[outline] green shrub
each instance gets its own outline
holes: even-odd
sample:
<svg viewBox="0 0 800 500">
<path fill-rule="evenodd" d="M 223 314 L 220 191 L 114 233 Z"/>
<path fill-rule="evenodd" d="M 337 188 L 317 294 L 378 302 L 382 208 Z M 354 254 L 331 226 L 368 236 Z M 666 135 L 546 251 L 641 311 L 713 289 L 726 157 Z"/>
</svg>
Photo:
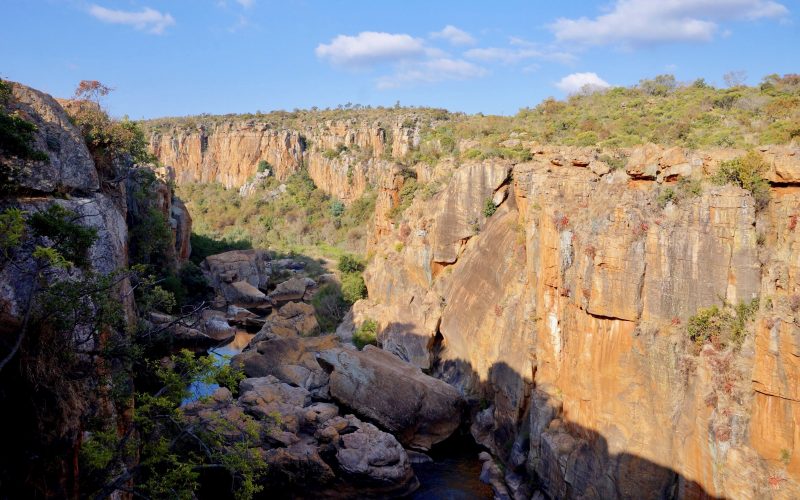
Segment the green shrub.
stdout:
<svg viewBox="0 0 800 500">
<path fill-rule="evenodd" d="M 82 216 L 57 204 L 53 204 L 45 210 L 33 214 L 29 220 L 30 226 L 36 235 L 48 238 L 52 243 L 52 247 L 61 254 L 63 258 L 79 267 L 88 267 L 88 252 L 97 238 L 97 229 L 86 227 L 78 223 Z"/>
<path fill-rule="evenodd" d="M 674 201 L 676 197 L 676 191 L 669 187 L 666 187 L 661 189 L 658 195 L 657 199 L 657 203 L 661 208 L 665 208 L 668 203 Z"/>
<path fill-rule="evenodd" d="M 345 205 L 339 200 L 332 200 L 330 207 L 330 213 L 332 217 L 337 218 L 341 217 L 345 211 Z"/>
<path fill-rule="evenodd" d="M 353 335 L 353 343 L 359 350 L 363 349 L 366 345 L 377 345 L 377 336 L 378 324 L 373 320 L 367 319 L 357 328 Z"/>
<path fill-rule="evenodd" d="M 338 270 L 345 274 L 352 273 L 361 273 L 364 269 L 364 265 L 362 261 L 358 258 L 352 255 L 348 254 L 343 254 L 340 259 L 337 266 Z"/>
<path fill-rule="evenodd" d="M 262 159 L 258 162 L 257 167 L 257 171 L 258 173 L 262 173 L 268 170 L 271 170 L 271 166 L 267 161 Z"/>
<path fill-rule="evenodd" d="M 753 320 L 758 308 L 758 298 L 748 303 L 742 301 L 734 307 L 726 304 L 721 307 L 715 305 L 708 308 L 700 309 L 697 314 L 688 319 L 687 332 L 690 339 L 700 346 L 708 340 L 723 347 L 730 345 L 736 347 L 740 346 L 747 334 L 747 326 Z"/>
<path fill-rule="evenodd" d="M 718 184 L 733 184 L 751 192 L 755 201 L 756 210 L 761 210 L 768 205 L 770 198 L 770 187 L 768 181 L 761 175 L 767 170 L 768 166 L 757 152 L 751 150 L 744 156 L 721 163 L 717 172 L 712 176 L 712 181 Z"/>
<path fill-rule="evenodd" d="M 332 283 L 327 283 L 321 287 L 313 297 L 311 303 L 315 310 L 315 314 L 321 330 L 323 333 L 335 331 L 349 309 L 349 305 L 343 296 L 342 291 L 338 284 Z"/>
<path fill-rule="evenodd" d="M 352 304 L 359 300 L 367 297 L 367 289 L 362 276 L 360 274 L 353 273 L 347 274 L 342 277 L 342 291 L 343 297 L 347 302 Z"/>
<path fill-rule="evenodd" d="M 484 207 L 482 212 L 485 217 L 491 217 L 496 211 L 498 207 L 494 202 L 491 197 L 485 199 L 484 203 Z"/>
</svg>

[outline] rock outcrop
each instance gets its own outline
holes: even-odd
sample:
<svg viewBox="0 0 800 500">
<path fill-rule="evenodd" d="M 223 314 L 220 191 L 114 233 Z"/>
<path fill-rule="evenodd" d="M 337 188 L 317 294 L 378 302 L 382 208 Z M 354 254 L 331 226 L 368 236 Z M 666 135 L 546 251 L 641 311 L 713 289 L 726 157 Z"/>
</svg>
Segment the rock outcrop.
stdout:
<svg viewBox="0 0 800 500">
<path fill-rule="evenodd" d="M 449 437 L 459 426 L 461 421 L 462 403 L 461 397 L 452 386 L 423 374 L 418 368 L 402 361 L 393 355 L 368 345 L 363 351 L 348 349 L 333 349 L 319 353 L 319 359 L 330 373 L 330 394 L 333 399 L 352 408 L 358 413 L 378 423 L 393 434 L 405 445 L 413 448 L 425 450 Z"/>
<path fill-rule="evenodd" d="M 796 147 L 776 146 L 758 150 L 770 169 L 764 175 L 773 182 L 770 206 L 758 213 L 752 195 L 743 189 L 704 182 L 699 193 L 676 181 L 708 179 L 720 163 L 745 153 L 731 150 L 697 152 L 649 145 L 624 152 L 625 168 L 610 168 L 597 150 L 533 146 L 533 160 L 514 165 L 508 178 L 491 162 L 456 169 L 451 178 L 422 166 L 417 178 L 446 184 L 428 200 L 419 197 L 400 219 L 376 226 L 375 257 L 365 273 L 370 298 L 353 307 L 353 323 L 376 319 L 381 346 L 456 386 L 476 406 L 472 434 L 506 465 L 507 483 L 519 484 L 520 473 L 537 482 L 550 497 L 598 498 L 696 496 L 789 498 L 798 494 L 800 477 L 793 451 L 798 441 L 793 332 L 800 303 L 794 259 L 800 161 Z M 711 344 L 699 349 L 688 338 L 685 325 L 700 309 L 716 305 L 746 303 L 761 298 L 754 332 L 735 350 Z M 486 197 L 495 197 L 496 213 L 482 212 Z M 679 194 L 664 201 L 658 196 L 667 186 Z M 387 207 L 391 208 L 392 185 L 386 184 Z"/>
<path fill-rule="evenodd" d="M 227 252 L 207 257 L 200 265 L 210 285 L 218 292 L 218 302 L 243 307 L 255 307 L 268 305 L 267 295 L 263 292 L 267 289 L 271 272 L 270 256 L 265 250 L 234 250 Z"/>
<path fill-rule="evenodd" d="M 359 197 L 370 184 L 375 185 L 379 176 L 393 158 L 403 158 L 419 141 L 419 126 L 413 121 L 401 117 L 397 123 L 386 124 L 370 121 L 328 121 L 317 123 L 297 123 L 293 129 L 290 125 L 274 125 L 253 120 L 246 121 L 236 120 L 198 125 L 189 129 L 179 124 L 152 124 L 150 130 L 150 148 L 162 164 L 169 165 L 174 169 L 177 183 L 200 182 L 219 182 L 230 188 L 244 186 L 258 174 L 258 163 L 263 160 L 269 164 L 273 174 L 281 181 L 306 167 L 309 175 L 318 187 L 347 203 Z"/>
<path fill-rule="evenodd" d="M 265 482 L 270 491 L 306 493 L 312 490 L 325 494 L 355 488 L 362 493 L 396 496 L 413 491 L 418 485 L 405 450 L 393 436 L 351 415 L 339 416 L 338 408 L 329 404 L 312 402 L 310 393 L 303 388 L 289 385 L 271 376 L 244 379 L 239 385 L 239 398 L 234 399 L 228 389 L 220 388 L 207 400 L 190 403 L 184 406 L 186 417 L 204 426 L 224 429 L 232 447 L 253 425 L 257 429 L 258 439 L 248 443 L 262 450 L 268 467 Z"/>
<path fill-rule="evenodd" d="M 165 221 L 174 221 L 174 241 L 168 241 L 165 249 L 173 267 L 188 258 L 191 220 L 165 183 L 157 180 L 155 190 L 143 192 L 138 204 L 128 201 L 129 188 L 141 172 L 150 170 L 120 158 L 100 173 L 82 135 L 56 100 L 42 92 L 11 82 L 12 94 L 0 107 L 35 126 L 30 147 L 47 157 L 41 160 L 25 160 L 15 157 L 0 158 L 4 171 L 3 195 L 0 199 L 0 211 L 20 210 L 26 230 L 23 238 L 4 247 L 0 263 L 0 362 L 0 402 L 4 408 L 16 408 L 3 416 L 3 428 L 9 432 L 0 462 L 3 495 L 22 498 L 30 496 L 79 497 L 80 453 L 87 422 L 100 422 L 123 433 L 128 429 L 133 415 L 110 395 L 112 383 L 126 384 L 132 375 L 123 366 L 110 363 L 101 354 L 111 346 L 131 345 L 129 334 L 138 326 L 129 272 L 129 251 L 139 208 L 153 207 L 163 213 Z M 74 234 L 55 237 L 66 230 L 92 229 L 90 247 L 69 246 L 58 254 L 59 244 Z M 51 314 L 73 314 L 68 320 L 49 319 L 41 314 L 60 300 L 64 304 Z M 44 214 L 45 234 L 32 229 L 34 214 Z M 97 325 L 97 316 L 103 312 L 108 315 L 107 324 Z M 72 254 L 72 265 L 52 256 Z M 52 252 L 48 255 L 35 254 L 45 248 Z"/>
</svg>

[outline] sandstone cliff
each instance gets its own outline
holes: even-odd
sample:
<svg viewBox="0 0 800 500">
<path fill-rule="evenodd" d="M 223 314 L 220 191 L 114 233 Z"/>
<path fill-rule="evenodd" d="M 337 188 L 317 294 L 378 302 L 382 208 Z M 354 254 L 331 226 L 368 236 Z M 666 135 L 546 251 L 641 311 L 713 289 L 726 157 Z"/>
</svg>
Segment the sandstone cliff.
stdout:
<svg viewBox="0 0 800 500">
<path fill-rule="evenodd" d="M 284 180 L 305 166 L 318 188 L 347 202 L 359 197 L 368 185 L 375 184 L 387 161 L 404 156 L 419 142 L 419 129 L 415 122 L 406 120 L 384 124 L 378 122 L 334 121 L 302 125 L 297 129 L 279 128 L 253 120 L 248 121 L 232 120 L 219 123 L 202 124 L 188 129 L 177 124 L 152 128 L 150 132 L 150 147 L 160 162 L 174 168 L 177 183 L 200 182 L 219 182 L 229 188 L 241 186 L 256 175 L 260 160 L 267 161 L 277 179 Z"/>
<path fill-rule="evenodd" d="M 375 255 L 365 274 L 370 298 L 353 307 L 356 324 L 368 317 L 379 321 L 382 347 L 454 384 L 477 403 L 472 434 L 505 461 L 510 484 L 521 474 L 539 478 L 539 486 L 552 497 L 609 498 L 673 497 L 792 498 L 800 494 L 796 336 L 798 304 L 796 213 L 800 204 L 800 151 L 795 147 L 761 148 L 760 153 L 769 166 L 772 202 L 758 213 L 752 194 L 740 188 L 703 183 L 701 192 L 665 201 L 657 196 L 681 178 L 705 179 L 722 161 L 741 155 L 743 151 L 688 151 L 647 146 L 624 152 L 628 160 L 625 168 L 611 170 L 597 150 L 535 147 L 533 161 L 516 164 L 494 162 L 417 168 L 417 178 L 440 184 L 440 191 L 429 198 L 419 197 L 398 221 L 382 217 L 381 207 L 393 207 L 397 191 L 388 180 L 379 195 Z M 699 309 L 723 303 L 744 303 L 760 298 L 754 330 L 738 351 L 709 344 L 699 348 L 687 338 L 686 323 Z M 492 216 L 483 211 L 489 198 L 499 206 Z"/>
</svg>

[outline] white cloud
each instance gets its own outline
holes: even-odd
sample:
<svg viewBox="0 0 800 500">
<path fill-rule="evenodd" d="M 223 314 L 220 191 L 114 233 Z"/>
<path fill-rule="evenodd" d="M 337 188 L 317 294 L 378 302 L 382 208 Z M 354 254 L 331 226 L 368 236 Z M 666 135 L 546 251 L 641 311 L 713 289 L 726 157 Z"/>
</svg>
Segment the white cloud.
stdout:
<svg viewBox="0 0 800 500">
<path fill-rule="evenodd" d="M 734 20 L 752 20 L 762 18 L 782 17 L 788 15 L 788 8 L 774 0 L 616 0 L 610 11 L 593 19 L 583 17 L 576 19 L 559 18 L 550 27 L 559 41 L 595 45 L 616 44 L 626 46 L 682 41 L 699 42 L 711 41 L 719 30 L 719 22 Z"/>
<path fill-rule="evenodd" d="M 463 80 L 481 77 L 488 73 L 485 69 L 470 62 L 458 59 L 440 58 L 416 63 L 408 63 L 399 68 L 395 74 L 379 78 L 377 85 L 381 89 L 393 88 L 418 83 L 435 83 L 447 80 Z"/>
<path fill-rule="evenodd" d="M 389 62 L 394 62 L 418 56 L 425 52 L 424 42 L 407 34 L 393 34 L 382 32 L 362 32 L 355 36 L 339 35 L 326 44 L 319 44 L 315 50 L 317 57 L 327 60 L 333 64 L 343 66 L 361 66 Z"/>
<path fill-rule="evenodd" d="M 566 52 L 555 50 L 551 47 L 545 48 L 539 45 L 517 37 L 511 37 L 509 41 L 511 47 L 496 47 L 476 48 L 468 50 L 463 55 L 469 59 L 476 60 L 490 63 L 495 62 L 505 64 L 515 64 L 530 59 L 535 59 L 559 62 L 563 64 L 569 64 L 575 61 L 575 55 Z"/>
<path fill-rule="evenodd" d="M 431 38 L 437 39 L 443 39 L 454 45 L 471 45 L 477 42 L 474 37 L 468 33 L 452 25 L 448 25 L 438 32 L 434 32 L 430 34 Z"/>
<path fill-rule="evenodd" d="M 148 7 L 139 12 L 116 10 L 108 9 L 94 4 L 89 7 L 89 13 L 94 17 L 106 23 L 129 25 L 139 30 L 154 34 L 162 34 L 166 28 L 175 24 L 174 18 L 168 13 L 163 13 Z"/>
<path fill-rule="evenodd" d="M 574 73 L 563 77 L 560 81 L 555 84 L 556 87 L 568 94 L 573 94 L 588 89 L 596 90 L 610 87 L 610 84 L 605 81 L 593 72 L 585 72 L 581 73 Z"/>
<path fill-rule="evenodd" d="M 255 4 L 255 0 L 236 0 L 240 5 L 246 9 L 249 8 Z"/>
</svg>

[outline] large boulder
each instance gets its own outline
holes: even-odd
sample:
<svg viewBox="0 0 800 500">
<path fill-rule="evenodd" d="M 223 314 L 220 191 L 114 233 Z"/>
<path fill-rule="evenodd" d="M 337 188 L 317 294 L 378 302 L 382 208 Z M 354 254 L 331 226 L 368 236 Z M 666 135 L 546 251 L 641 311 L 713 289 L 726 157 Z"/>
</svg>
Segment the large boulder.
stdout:
<svg viewBox="0 0 800 500">
<path fill-rule="evenodd" d="M 263 305 L 267 302 L 266 295 L 261 291 L 267 289 L 271 272 L 270 256 L 268 252 L 264 250 L 249 249 L 251 250 L 235 250 L 207 257 L 201 264 L 201 268 L 209 282 L 224 298 L 228 303 L 246 307 Z"/>
<path fill-rule="evenodd" d="M 269 295 L 270 301 L 277 302 L 298 301 L 303 299 L 307 289 L 316 285 L 315 281 L 306 277 L 294 277 L 277 285 L 275 289 Z"/>
<path fill-rule="evenodd" d="M 99 189 L 99 177 L 93 161 L 80 132 L 72 123 L 62 107 L 49 95 L 17 83 L 13 83 L 12 98 L 8 105 L 8 110 L 19 115 L 23 119 L 36 125 L 37 129 L 33 135 L 32 148 L 47 155 L 47 160 L 41 161 L 22 160 L 14 158 L 8 159 L 8 165 L 20 171 L 16 179 L 22 187 L 44 193 L 62 192 L 67 193 L 89 194 Z"/>
<path fill-rule="evenodd" d="M 300 302 L 289 302 L 273 313 L 269 316 L 255 338 L 255 342 L 271 338 L 280 337 L 310 336 L 319 333 L 319 325 L 316 318 L 314 307 L 309 304 Z"/>
<path fill-rule="evenodd" d="M 400 486 L 399 490 L 413 491 L 418 485 L 407 453 L 394 436 L 380 430 L 372 424 L 363 422 L 352 415 L 345 417 L 347 426 L 334 441 L 336 445 L 336 459 L 339 467 L 348 479 L 367 485 L 396 487 Z M 332 425 L 327 428 L 336 428 Z"/>
<path fill-rule="evenodd" d="M 319 354 L 318 358 L 330 374 L 329 391 L 334 399 L 356 411 L 359 415 L 374 421 L 397 437 L 400 442 L 409 447 L 425 450 L 449 437 L 461 424 L 462 398 L 456 389 L 444 382 L 424 374 L 420 369 L 401 360 L 392 354 L 372 346 L 368 346 L 362 351 L 340 348 L 330 349 Z"/>
<path fill-rule="evenodd" d="M 276 337 L 263 341 L 252 343 L 246 351 L 236 356 L 232 360 L 233 365 L 242 369 L 248 377 L 258 377 L 273 376 L 284 382 L 300 387 L 309 391 L 316 397 L 327 397 L 328 375 L 322 368 L 316 358 L 316 353 L 335 347 L 338 343 L 334 336 L 319 337 L 302 338 L 296 337 Z"/>
</svg>

